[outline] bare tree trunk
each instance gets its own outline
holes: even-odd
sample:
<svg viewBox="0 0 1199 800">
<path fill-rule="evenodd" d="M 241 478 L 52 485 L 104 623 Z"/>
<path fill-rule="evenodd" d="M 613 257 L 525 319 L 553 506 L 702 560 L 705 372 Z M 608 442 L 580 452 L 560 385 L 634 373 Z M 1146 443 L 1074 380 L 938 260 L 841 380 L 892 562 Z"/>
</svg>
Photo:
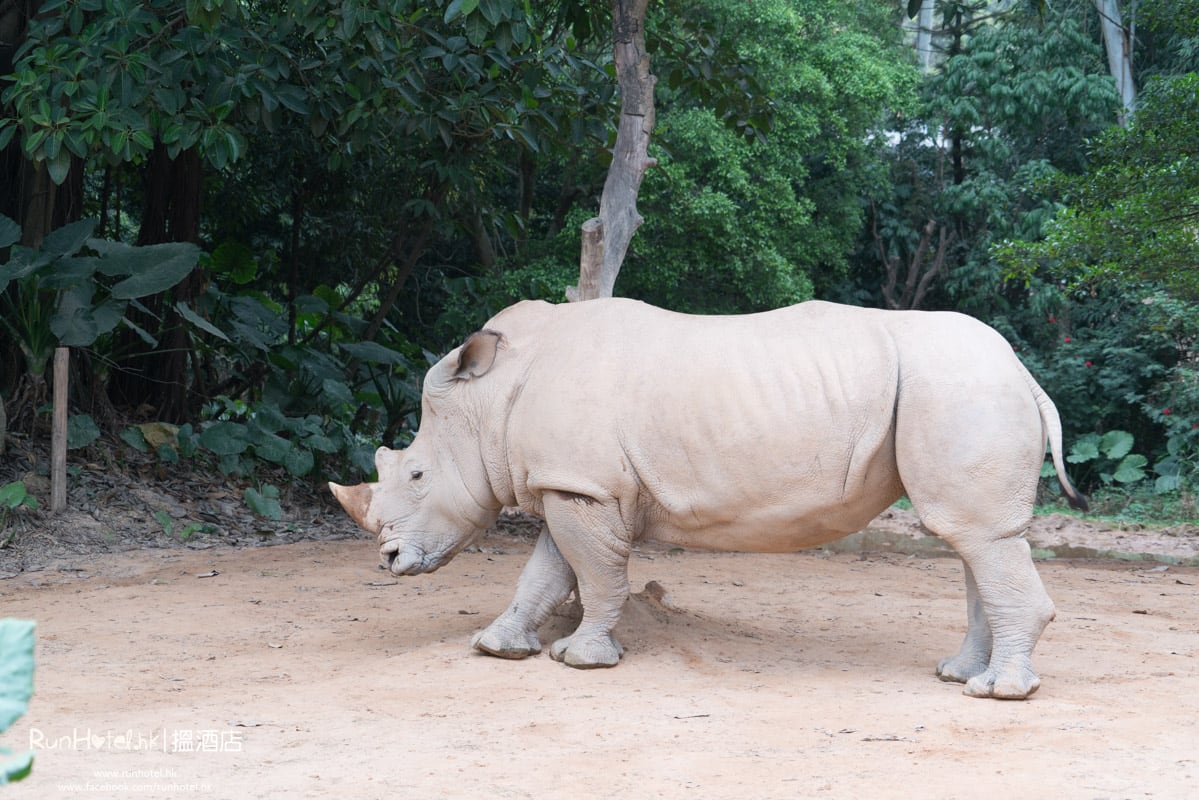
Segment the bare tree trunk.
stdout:
<svg viewBox="0 0 1199 800">
<path fill-rule="evenodd" d="M 923 0 L 915 19 L 905 19 L 903 28 L 914 33 L 914 42 L 918 63 L 922 72 L 927 73 L 931 71 L 934 62 L 933 33 L 935 18 L 936 0 Z"/>
<path fill-rule="evenodd" d="M 906 277 L 900 286 L 899 275 L 902 264 L 898 256 L 889 256 L 877 226 L 877 215 L 872 206 L 872 234 L 886 273 L 886 279 L 881 287 L 885 305 L 891 309 L 919 309 L 934 281 L 941 273 L 948 248 L 956 235 L 934 219 L 929 219 L 922 230 L 920 240 L 915 251 L 909 258 Z M 929 264 L 928 255 L 935 234 L 938 238 L 936 249 Z"/>
<path fill-rule="evenodd" d="M 1110 72 L 1116 83 L 1123 109 L 1119 122 L 1123 127 L 1135 109 L 1136 91 L 1131 71 L 1132 41 L 1129 30 L 1123 27 L 1118 0 L 1094 0 L 1094 4 L 1099 15 Z"/>
<path fill-rule="evenodd" d="M 653 98 L 656 79 L 650 72 L 650 62 L 645 43 L 644 24 L 648 0 L 613 0 L 614 59 L 621 93 L 621 112 L 613 157 L 601 198 L 599 216 L 584 223 L 579 286 L 567 288 L 567 299 L 575 301 L 612 296 L 615 282 L 632 237 L 643 221 L 636 207 L 637 196 L 645 171 L 657 161 L 648 157 L 648 147 L 655 120 Z"/>
</svg>

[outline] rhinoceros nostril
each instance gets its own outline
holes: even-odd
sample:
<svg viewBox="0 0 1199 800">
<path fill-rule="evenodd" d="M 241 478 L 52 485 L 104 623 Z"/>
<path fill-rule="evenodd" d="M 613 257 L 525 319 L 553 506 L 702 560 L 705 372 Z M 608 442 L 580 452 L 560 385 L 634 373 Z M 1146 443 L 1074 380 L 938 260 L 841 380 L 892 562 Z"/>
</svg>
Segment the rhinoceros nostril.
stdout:
<svg viewBox="0 0 1199 800">
<path fill-rule="evenodd" d="M 398 555 L 398 551 L 387 554 L 387 565 L 390 570 L 395 561 Z"/>
</svg>

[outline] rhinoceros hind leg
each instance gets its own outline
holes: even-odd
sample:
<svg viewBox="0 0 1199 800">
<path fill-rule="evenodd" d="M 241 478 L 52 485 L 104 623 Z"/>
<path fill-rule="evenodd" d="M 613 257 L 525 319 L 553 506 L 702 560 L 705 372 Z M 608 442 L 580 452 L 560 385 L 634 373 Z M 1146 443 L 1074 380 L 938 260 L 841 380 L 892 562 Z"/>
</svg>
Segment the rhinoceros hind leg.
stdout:
<svg viewBox="0 0 1199 800">
<path fill-rule="evenodd" d="M 991 628 L 984 609 L 973 573 L 968 564 L 963 560 L 967 592 L 967 605 L 968 629 L 959 651 L 955 656 L 945 658 L 938 664 L 936 673 L 942 680 L 963 683 L 986 671 L 991 658 L 992 642 Z"/>
<path fill-rule="evenodd" d="M 557 548 L 547 530 L 543 528 L 534 550 L 519 579 L 516 594 L 510 606 L 489 626 L 475 635 L 472 640 L 472 646 L 480 651 L 503 658 L 518 659 L 539 653 L 542 645 L 536 631 L 567 598 L 576 585 L 574 573 Z"/>
<path fill-rule="evenodd" d="M 985 670 L 968 677 L 964 691 L 968 696 L 1004 699 L 1025 699 L 1039 688 L 1040 680 L 1032 668 L 1031 654 L 1043 630 L 1055 615 L 1054 604 L 1045 591 L 1031 558 L 1030 547 L 1023 538 L 1009 536 L 1001 539 L 981 542 L 971 546 L 956 545 L 973 574 L 979 599 L 992 637 L 989 660 Z M 972 644 L 969 632 L 966 640 L 975 651 L 967 654 L 967 663 L 974 654 L 981 658 L 983 638 L 977 635 Z"/>
<path fill-rule="evenodd" d="M 627 571 L 631 537 L 625 529 L 617 508 L 596 499 L 568 493 L 547 492 L 543 498 L 547 523 L 556 544 L 577 577 L 579 598 L 583 607 L 582 619 L 574 633 L 553 643 L 548 653 L 556 660 L 576 668 L 614 667 L 623 656 L 623 649 L 610 632 L 619 618 L 629 594 Z"/>
<path fill-rule="evenodd" d="M 550 652 L 551 657 L 569 666 L 583 669 L 615 666 L 623 655 L 623 648 L 611 634 L 598 631 L 586 632 L 580 630 L 569 636 L 558 640 L 551 645 Z"/>
<path fill-rule="evenodd" d="M 1005 669 L 990 668 L 967 681 L 963 693 L 973 697 L 1020 700 L 1025 699 L 1035 693 L 1042 683 L 1030 663 L 1019 666 L 1008 665 Z"/>
</svg>

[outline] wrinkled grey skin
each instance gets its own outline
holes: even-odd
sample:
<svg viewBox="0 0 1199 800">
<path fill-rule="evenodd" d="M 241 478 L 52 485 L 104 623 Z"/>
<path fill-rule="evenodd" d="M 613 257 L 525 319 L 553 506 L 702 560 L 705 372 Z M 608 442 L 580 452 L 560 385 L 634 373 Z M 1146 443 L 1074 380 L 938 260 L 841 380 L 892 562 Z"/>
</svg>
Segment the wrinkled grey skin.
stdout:
<svg viewBox="0 0 1199 800">
<path fill-rule="evenodd" d="M 424 385 L 421 430 L 406 451 L 378 449 L 378 483 L 331 487 L 352 518 L 379 538 L 381 555 L 396 576 L 435 571 L 479 536 L 505 506 L 518 507 L 547 520 L 509 608 L 473 640 L 475 648 L 504 658 L 521 658 L 541 651 L 537 630 L 574 590 L 583 604 L 583 618 L 574 633 L 551 644 L 550 656 L 576 668 L 614 666 L 623 652 L 611 633 L 628 595 L 627 563 L 635 541 L 652 540 L 699 548 L 764 552 L 794 551 L 853 533 L 905 493 L 927 528 L 951 543 L 965 562 L 968 631 L 959 653 L 940 662 L 936 674 L 979 697 L 1024 699 L 1040 686 L 1030 655 L 1054 608 L 1035 571 L 1025 539 L 1047 441 L 1059 479 L 1071 502 L 1086 507 L 1063 471 L 1060 421 L 1056 409 L 996 332 L 959 314 L 875 311 L 815 302 L 755 315 L 710 318 L 676 314 L 628 300 L 600 300 L 556 306 L 530 301 L 506 309 L 429 371 Z"/>
</svg>

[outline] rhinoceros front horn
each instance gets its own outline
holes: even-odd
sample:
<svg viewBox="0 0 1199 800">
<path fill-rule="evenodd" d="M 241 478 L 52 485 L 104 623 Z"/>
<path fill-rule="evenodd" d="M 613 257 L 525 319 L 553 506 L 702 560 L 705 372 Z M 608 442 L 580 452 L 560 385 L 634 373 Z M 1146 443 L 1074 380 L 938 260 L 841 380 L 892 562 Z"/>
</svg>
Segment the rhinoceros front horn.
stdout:
<svg viewBox="0 0 1199 800">
<path fill-rule="evenodd" d="M 365 483 L 352 486 L 344 486 L 330 481 L 329 488 L 347 513 L 358 525 L 369 532 L 377 534 L 379 530 L 372 530 L 367 523 L 367 516 L 373 492 L 370 485 Z"/>
</svg>

